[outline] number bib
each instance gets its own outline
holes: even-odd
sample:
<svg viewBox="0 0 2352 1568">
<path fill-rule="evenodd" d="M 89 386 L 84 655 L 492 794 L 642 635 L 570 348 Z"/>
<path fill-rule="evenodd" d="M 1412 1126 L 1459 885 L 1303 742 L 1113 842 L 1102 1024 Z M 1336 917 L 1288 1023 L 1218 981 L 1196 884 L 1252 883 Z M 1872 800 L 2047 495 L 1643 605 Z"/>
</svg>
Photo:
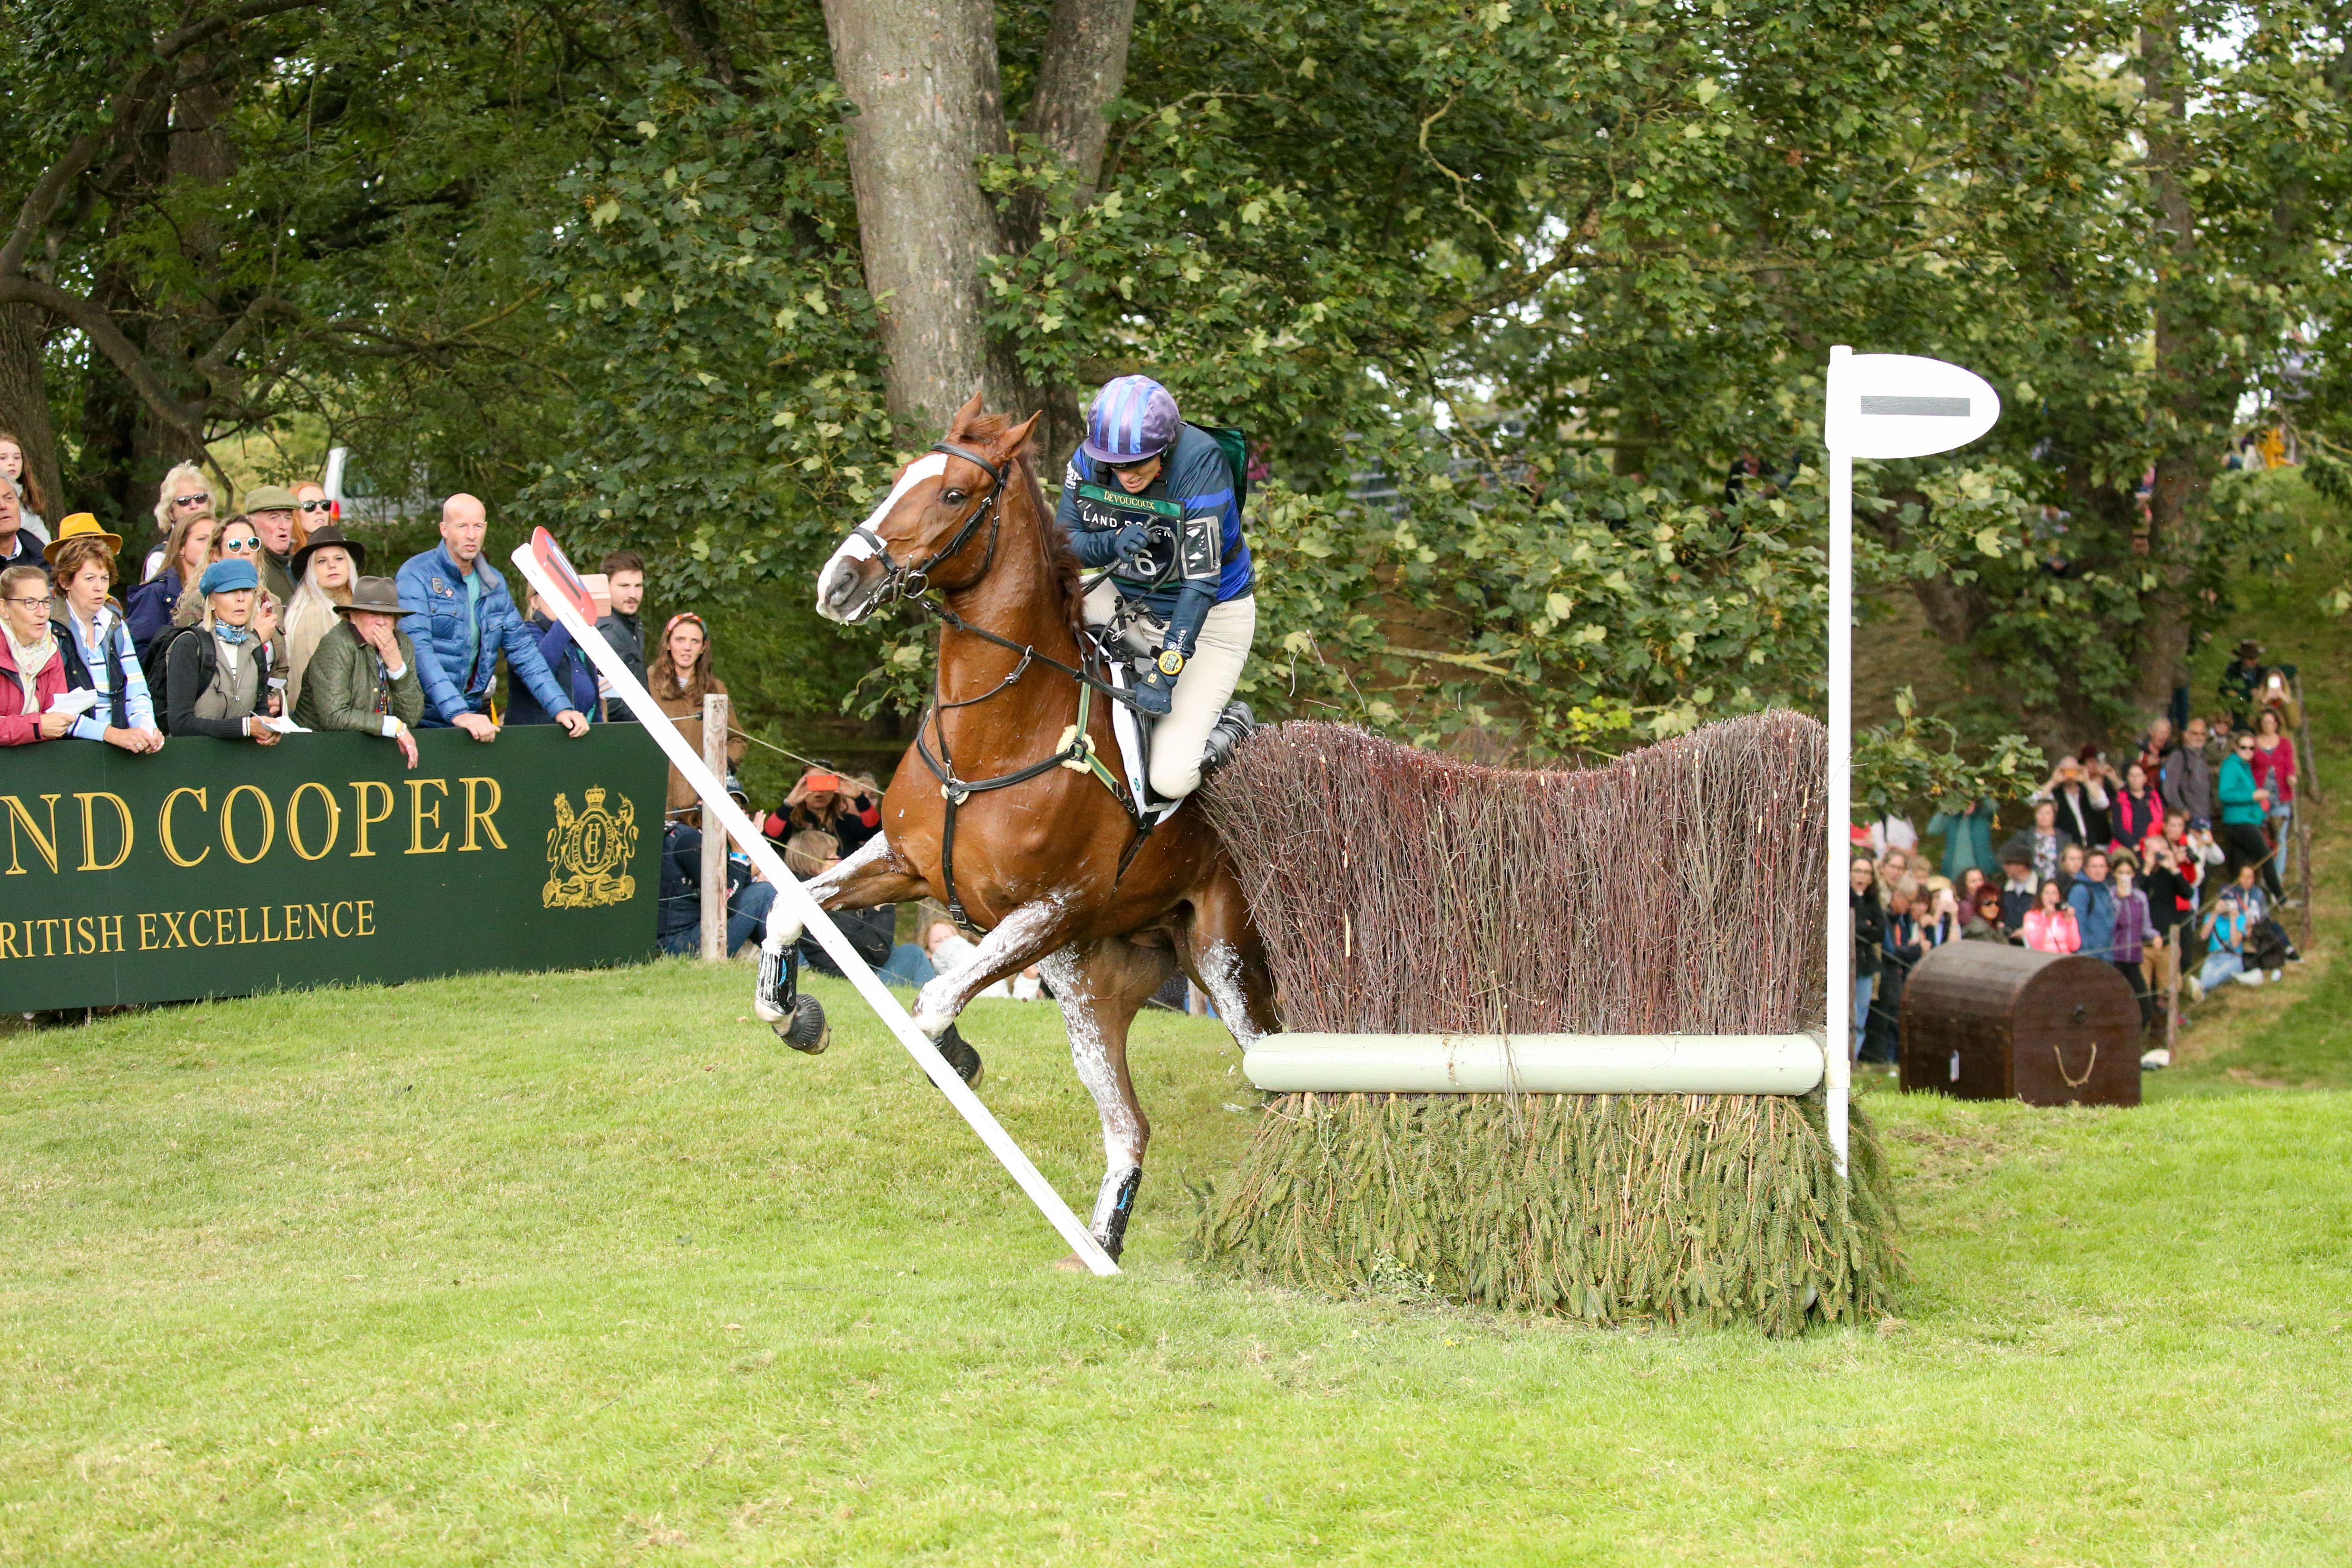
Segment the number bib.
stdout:
<svg viewBox="0 0 2352 1568">
<path fill-rule="evenodd" d="M 1213 577 L 1219 570 L 1219 522 L 1213 516 L 1186 519 L 1179 502 L 1127 493 L 1122 489 L 1081 481 L 1074 489 L 1079 525 L 1092 531 L 1114 531 L 1139 521 L 1149 530 L 1150 541 L 1139 554 L 1115 571 L 1114 581 L 1152 586 L 1200 577 Z"/>
</svg>

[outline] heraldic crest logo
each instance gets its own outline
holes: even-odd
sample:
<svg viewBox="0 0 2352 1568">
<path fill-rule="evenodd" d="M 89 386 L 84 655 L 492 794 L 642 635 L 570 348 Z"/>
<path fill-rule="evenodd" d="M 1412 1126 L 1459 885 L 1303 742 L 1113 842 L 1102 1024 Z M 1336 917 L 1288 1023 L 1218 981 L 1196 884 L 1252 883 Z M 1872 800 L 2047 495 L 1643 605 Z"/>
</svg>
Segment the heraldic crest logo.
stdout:
<svg viewBox="0 0 2352 1568">
<path fill-rule="evenodd" d="M 541 890 L 544 908 L 585 909 L 625 902 L 635 897 L 635 880 L 623 870 L 635 853 L 638 832 L 634 803 L 624 796 L 615 811 L 606 807 L 606 789 L 593 785 L 585 791 L 583 808 L 575 814 L 565 793 L 555 796 L 556 825 L 550 830 L 546 843 L 551 873 Z"/>
</svg>

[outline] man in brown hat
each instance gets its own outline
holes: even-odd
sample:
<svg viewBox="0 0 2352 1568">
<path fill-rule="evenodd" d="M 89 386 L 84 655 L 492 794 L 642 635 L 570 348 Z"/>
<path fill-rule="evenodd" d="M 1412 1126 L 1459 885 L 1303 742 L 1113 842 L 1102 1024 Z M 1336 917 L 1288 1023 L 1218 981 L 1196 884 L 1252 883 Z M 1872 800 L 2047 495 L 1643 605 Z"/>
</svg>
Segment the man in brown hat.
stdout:
<svg viewBox="0 0 2352 1568">
<path fill-rule="evenodd" d="M 2219 694 L 2229 710 L 2232 731 L 2249 728 L 2257 705 L 2257 694 L 2268 673 L 2263 644 L 2252 638 L 2245 638 L 2236 647 L 2234 661 L 2223 669 L 2219 681 Z"/>
<path fill-rule="evenodd" d="M 296 721 L 312 730 L 345 730 L 394 739 L 412 771 L 419 760 L 412 728 L 425 713 L 425 695 L 411 639 L 398 628 L 402 610 L 395 584 L 386 577 L 362 576 L 354 584 L 351 603 L 336 606 L 341 623 L 320 640 L 305 674 L 296 709 Z"/>
<path fill-rule="evenodd" d="M 261 485 L 246 492 L 244 511 L 262 542 L 261 559 L 257 563 L 263 586 L 277 595 L 282 605 L 291 599 L 295 578 L 291 566 L 295 522 L 299 503 L 293 491 L 278 485 Z"/>
</svg>

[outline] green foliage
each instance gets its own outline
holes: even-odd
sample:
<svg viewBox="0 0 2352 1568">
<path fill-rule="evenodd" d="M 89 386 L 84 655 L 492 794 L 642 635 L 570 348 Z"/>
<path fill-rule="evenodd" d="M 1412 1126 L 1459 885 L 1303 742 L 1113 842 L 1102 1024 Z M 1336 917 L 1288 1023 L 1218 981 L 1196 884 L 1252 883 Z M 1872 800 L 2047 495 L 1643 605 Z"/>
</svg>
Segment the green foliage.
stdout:
<svg viewBox="0 0 2352 1568">
<path fill-rule="evenodd" d="M 2041 750 L 2016 733 L 2003 733 L 1979 755 L 1963 752 L 1959 729 L 1948 719 L 1918 714 L 1911 688 L 1906 688 L 1895 697 L 1896 720 L 1855 734 L 1853 807 L 1857 819 L 1870 820 L 1916 810 L 1923 803 L 2017 799 L 2039 786 L 2048 765 Z"/>
<path fill-rule="evenodd" d="M 1434 1296 L 1510 1312 L 1547 1313 L 1603 1324 L 1655 1318 L 1671 1324 L 1755 1323 L 1769 1336 L 1890 1315 L 1901 1274 L 1892 1190 L 1866 1116 L 1853 1122 L 1853 1183 L 1839 1176 L 1815 1100 L 1780 1096 L 1370 1095 L 1271 1096 L 1256 1137 L 1224 1194 L 1203 1189 L 1193 1251 L 1219 1269 L 1335 1296 L 1383 1289 L 1399 1274 Z"/>
</svg>

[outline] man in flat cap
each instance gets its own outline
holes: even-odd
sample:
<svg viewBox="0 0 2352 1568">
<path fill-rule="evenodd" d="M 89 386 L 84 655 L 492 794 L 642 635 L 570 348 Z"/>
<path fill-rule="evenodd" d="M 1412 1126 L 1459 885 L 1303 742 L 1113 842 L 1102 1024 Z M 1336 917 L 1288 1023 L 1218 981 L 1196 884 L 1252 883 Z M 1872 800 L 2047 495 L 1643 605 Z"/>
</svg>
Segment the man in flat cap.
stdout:
<svg viewBox="0 0 2352 1568">
<path fill-rule="evenodd" d="M 243 510 L 262 542 L 261 558 L 257 563 L 262 585 L 277 596 L 281 605 L 290 603 L 294 584 L 290 568 L 298 500 L 292 490 L 278 485 L 261 485 L 246 492 Z"/>
</svg>

